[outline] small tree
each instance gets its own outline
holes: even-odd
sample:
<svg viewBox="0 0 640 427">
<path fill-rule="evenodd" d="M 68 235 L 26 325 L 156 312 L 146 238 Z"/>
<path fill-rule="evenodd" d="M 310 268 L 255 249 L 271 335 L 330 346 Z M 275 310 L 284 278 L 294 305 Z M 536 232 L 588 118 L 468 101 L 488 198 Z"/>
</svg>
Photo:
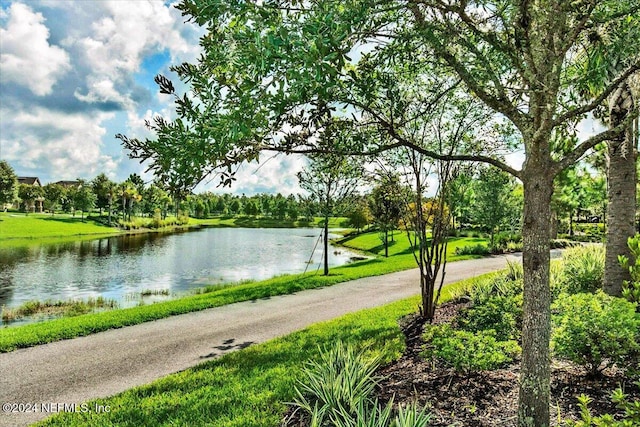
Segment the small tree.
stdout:
<svg viewBox="0 0 640 427">
<path fill-rule="evenodd" d="M 53 183 L 49 183 L 43 187 L 45 208 L 49 210 L 52 216 L 54 215 L 56 209 L 61 206 L 62 201 L 65 196 L 66 192 L 64 187 L 58 184 Z"/>
<path fill-rule="evenodd" d="M 24 184 L 20 184 L 18 190 L 18 195 L 21 200 L 25 210 L 25 213 L 29 214 L 29 211 L 35 212 L 35 201 L 43 197 L 43 192 L 42 187 L 37 186 L 33 185 Z"/>
<path fill-rule="evenodd" d="M 74 208 L 82 211 L 81 215 L 81 219 L 84 223 L 84 213 L 86 212 L 89 214 L 91 210 L 95 207 L 97 198 L 92 188 L 89 184 L 82 180 L 80 180 L 80 184 L 77 190 L 74 194 Z"/>
<path fill-rule="evenodd" d="M 388 257 L 389 234 L 391 231 L 393 237 L 393 231 L 397 229 L 400 221 L 404 213 L 408 195 L 406 189 L 401 185 L 399 176 L 395 174 L 388 175 L 384 174 L 380 176 L 378 185 L 372 190 L 370 206 L 375 225 L 379 231 L 381 236 L 381 240 L 384 246 L 385 257 Z"/>
<path fill-rule="evenodd" d="M 18 184 L 17 177 L 12 167 L 6 161 L 2 160 L 0 163 L 0 207 L 2 207 L 6 204 L 9 204 L 18 198 Z"/>
<path fill-rule="evenodd" d="M 499 231 L 500 226 L 504 224 L 511 210 L 509 199 L 513 189 L 513 179 L 505 172 L 492 167 L 485 167 L 480 170 L 478 179 L 475 183 L 474 188 L 473 216 L 475 223 L 481 225 L 490 235 L 490 247 L 494 248 L 494 239 L 496 231 Z"/>
<path fill-rule="evenodd" d="M 258 215 L 259 211 L 258 207 L 255 201 L 253 200 L 249 200 L 244 206 L 244 213 L 249 216 L 254 216 Z"/>
<path fill-rule="evenodd" d="M 358 233 L 362 231 L 366 226 L 370 224 L 373 219 L 369 203 L 367 198 L 359 197 L 353 203 L 349 209 L 347 213 L 349 220 L 350 226 L 356 228 Z"/>
<path fill-rule="evenodd" d="M 302 188 L 310 193 L 311 197 L 318 201 L 324 221 L 324 275 L 329 275 L 328 256 L 328 227 L 329 219 L 338 203 L 354 193 L 359 179 L 362 175 L 362 169 L 353 159 L 343 156 L 324 155 L 320 156 L 313 156 L 308 167 L 297 175 Z"/>
<path fill-rule="evenodd" d="M 109 193 L 111 188 L 114 184 L 103 172 L 97 176 L 91 181 L 91 186 L 96 197 L 96 206 L 100 211 L 100 215 L 102 217 L 103 209 L 108 208 L 110 203 L 110 197 Z"/>
<path fill-rule="evenodd" d="M 229 208 L 231 212 L 231 213 L 235 215 L 239 213 L 241 209 L 241 205 L 240 201 L 236 198 L 231 202 L 231 204 Z"/>
</svg>

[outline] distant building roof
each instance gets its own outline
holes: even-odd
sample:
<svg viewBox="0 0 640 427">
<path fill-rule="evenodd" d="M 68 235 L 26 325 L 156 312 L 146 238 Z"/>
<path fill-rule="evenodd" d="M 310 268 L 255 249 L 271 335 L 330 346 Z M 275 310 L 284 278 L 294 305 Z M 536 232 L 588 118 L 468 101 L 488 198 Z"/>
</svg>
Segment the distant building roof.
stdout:
<svg viewBox="0 0 640 427">
<path fill-rule="evenodd" d="M 38 186 L 42 186 L 40 181 L 38 177 L 18 177 L 18 183 L 21 184 L 33 185 Z"/>
<path fill-rule="evenodd" d="M 80 185 L 80 182 L 76 180 L 77 181 L 68 181 L 62 180 L 64 181 L 58 181 L 54 183 L 65 187 L 76 187 Z"/>
</svg>

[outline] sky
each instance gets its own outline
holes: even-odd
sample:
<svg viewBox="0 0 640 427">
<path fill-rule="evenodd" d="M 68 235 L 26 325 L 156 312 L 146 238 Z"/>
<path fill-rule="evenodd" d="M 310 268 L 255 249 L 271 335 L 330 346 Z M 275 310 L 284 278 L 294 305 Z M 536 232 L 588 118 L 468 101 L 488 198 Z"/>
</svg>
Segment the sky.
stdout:
<svg viewBox="0 0 640 427">
<path fill-rule="evenodd" d="M 185 20 L 170 0 L 0 0 L 0 158 L 9 162 L 18 176 L 37 176 L 43 184 L 61 180 L 92 179 L 101 172 L 118 183 L 137 172 L 149 183 L 153 178 L 138 161 L 129 158 L 114 134 L 121 133 L 131 137 L 143 138 L 150 135 L 144 125 L 145 120 L 159 114 L 171 119 L 174 115 L 171 96 L 159 94 L 153 79 L 158 72 L 168 77 L 181 89 L 177 76 L 169 70 L 170 65 L 196 61 L 200 53 L 199 38 L 205 30 Z M 289 194 L 301 192 L 296 175 L 306 163 L 303 157 L 281 155 L 275 158 L 264 156 L 260 165 L 253 164 L 241 167 L 231 191 L 250 195 L 263 192 Z M 219 180 L 215 177 L 197 187 L 196 191 L 230 191 L 217 188 Z M 524 158 L 523 152 L 507 156 L 508 163 L 519 169 Z M 595 130 L 591 120 L 579 125 L 583 138 Z"/>
<path fill-rule="evenodd" d="M 9 162 L 18 176 L 37 176 L 43 184 L 60 180 L 91 179 L 102 172 L 115 181 L 123 181 L 132 173 L 138 173 L 148 182 L 153 178 L 138 161 L 129 159 L 115 133 L 142 138 L 149 135 L 143 122 L 157 114 L 173 118 L 172 97 L 160 94 L 152 78 L 160 72 L 178 84 L 177 76 L 169 71 L 169 65 L 196 61 L 200 53 L 199 38 L 204 32 L 202 28 L 187 22 L 169 0 L 0 0 L 0 158 Z M 238 193 L 280 192 L 286 195 L 299 192 L 296 175 L 306 162 L 301 156 L 279 156 L 258 166 L 254 164 L 242 168 L 231 191 Z M 202 183 L 196 190 L 216 190 L 218 178 Z"/>
</svg>

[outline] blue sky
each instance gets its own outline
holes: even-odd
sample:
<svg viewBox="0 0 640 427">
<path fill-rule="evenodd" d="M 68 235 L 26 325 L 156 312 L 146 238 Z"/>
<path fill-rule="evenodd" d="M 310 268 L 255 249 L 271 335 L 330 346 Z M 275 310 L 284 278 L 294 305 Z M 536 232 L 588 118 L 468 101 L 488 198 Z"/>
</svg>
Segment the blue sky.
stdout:
<svg viewBox="0 0 640 427">
<path fill-rule="evenodd" d="M 137 161 L 128 159 L 115 134 L 144 138 L 147 134 L 143 121 L 159 114 L 171 119 L 173 112 L 170 97 L 158 93 L 153 77 L 160 72 L 177 82 L 177 77 L 169 72 L 169 65 L 195 61 L 201 51 L 197 41 L 204 30 L 186 21 L 170 2 L 159 0 L 0 0 L 0 157 L 10 163 L 19 176 L 38 176 L 43 183 L 78 178 L 91 179 L 102 171 L 115 181 L 122 181 L 131 173 L 139 173 L 147 180 L 153 179 Z M 304 165 L 304 159 L 294 156 L 281 156 L 259 168 L 255 165 L 244 166 L 232 191 L 241 193 L 280 192 L 287 194 L 299 191 L 295 174 Z M 215 189 L 218 180 L 214 179 L 198 189 Z"/>
</svg>

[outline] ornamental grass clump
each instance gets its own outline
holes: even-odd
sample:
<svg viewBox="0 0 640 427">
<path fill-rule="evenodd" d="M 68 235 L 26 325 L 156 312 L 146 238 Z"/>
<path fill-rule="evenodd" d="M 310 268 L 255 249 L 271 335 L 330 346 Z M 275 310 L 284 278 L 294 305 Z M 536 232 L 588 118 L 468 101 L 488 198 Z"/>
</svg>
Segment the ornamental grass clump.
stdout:
<svg viewBox="0 0 640 427">
<path fill-rule="evenodd" d="M 430 416 L 425 409 L 419 411 L 416 404 L 393 411 L 393 401 L 384 406 L 378 405 L 378 400 L 371 398 L 378 380 L 374 375 L 381 362 L 380 356 L 368 356 L 364 353 L 359 353 L 351 346 L 338 342 L 332 349 L 321 351 L 319 360 L 308 362 L 303 372 L 303 377 L 295 388 L 296 396 L 293 405 L 306 412 L 309 418 L 309 426 L 314 427 L 332 426 L 339 427 L 421 427 L 427 426 Z"/>
<path fill-rule="evenodd" d="M 562 281 L 562 288 L 566 293 L 573 294 L 583 292 L 589 292 L 593 293 L 602 288 L 604 275 L 605 255 L 604 248 L 600 245 L 588 245 L 567 249 L 563 257 L 564 263 L 564 268 Z"/>
</svg>

